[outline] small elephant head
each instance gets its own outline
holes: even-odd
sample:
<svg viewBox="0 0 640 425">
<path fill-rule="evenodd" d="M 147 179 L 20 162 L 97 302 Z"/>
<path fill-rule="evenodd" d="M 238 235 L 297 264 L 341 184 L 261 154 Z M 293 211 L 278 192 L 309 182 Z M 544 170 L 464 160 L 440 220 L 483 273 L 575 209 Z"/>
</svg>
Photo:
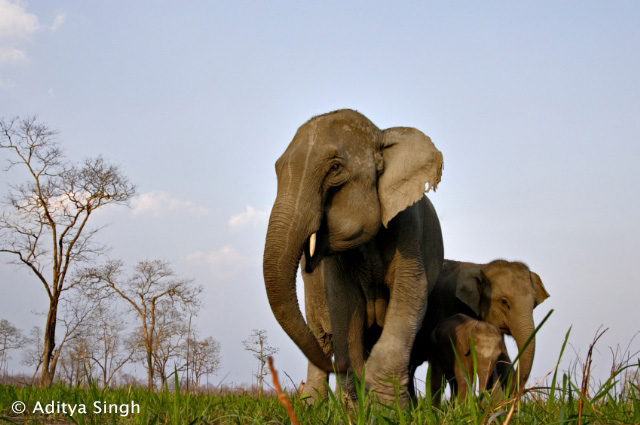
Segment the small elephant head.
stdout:
<svg viewBox="0 0 640 425">
<path fill-rule="evenodd" d="M 332 365 L 311 333 L 300 312 L 295 289 L 297 267 L 302 258 L 306 272 L 312 272 L 324 256 L 339 253 L 367 243 L 400 212 L 420 200 L 424 195 L 426 182 L 435 187 L 441 179 L 442 156 L 427 136 L 414 128 L 393 128 L 381 130 L 360 113 L 352 110 L 340 110 L 312 118 L 300 127 L 284 154 L 277 161 L 278 193 L 271 213 L 266 240 L 263 265 L 264 278 L 270 305 L 278 322 L 311 361 L 325 371 L 332 371 Z"/>
<path fill-rule="evenodd" d="M 502 333 L 513 336 L 520 352 L 535 329 L 533 318 L 533 309 L 549 297 L 539 276 L 522 263 L 502 260 L 496 260 L 485 265 L 462 263 L 457 281 L 456 292 L 456 297 L 472 309 L 476 316 L 500 329 Z M 519 361 L 519 372 L 521 385 L 525 383 L 530 373 L 535 352 L 535 339 L 533 339 L 522 354 Z"/>
</svg>

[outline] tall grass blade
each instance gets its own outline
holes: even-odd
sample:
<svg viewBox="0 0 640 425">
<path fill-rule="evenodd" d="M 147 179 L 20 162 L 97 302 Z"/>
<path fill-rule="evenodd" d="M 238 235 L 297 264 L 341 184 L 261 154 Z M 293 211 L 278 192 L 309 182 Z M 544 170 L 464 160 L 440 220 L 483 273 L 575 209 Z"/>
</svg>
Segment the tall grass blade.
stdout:
<svg viewBox="0 0 640 425">
<path fill-rule="evenodd" d="M 558 369 L 567 345 L 572 327 L 570 327 L 567 332 L 564 339 L 558 358 L 551 383 L 551 387 L 549 395 L 549 401 L 551 409 L 554 407 L 555 401 L 555 395 L 557 384 L 557 379 Z"/>
</svg>

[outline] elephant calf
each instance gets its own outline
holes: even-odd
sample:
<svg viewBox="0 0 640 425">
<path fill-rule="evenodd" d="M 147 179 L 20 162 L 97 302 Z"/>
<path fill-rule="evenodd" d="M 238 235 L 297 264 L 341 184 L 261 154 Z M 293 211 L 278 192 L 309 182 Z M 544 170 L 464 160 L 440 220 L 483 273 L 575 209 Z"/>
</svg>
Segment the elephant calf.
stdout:
<svg viewBox="0 0 640 425">
<path fill-rule="evenodd" d="M 430 335 L 430 342 L 432 347 L 437 348 L 430 360 L 432 387 L 437 389 L 442 382 L 443 378 L 450 384 L 453 396 L 457 394 L 459 398 L 464 399 L 468 391 L 468 379 L 471 379 L 474 372 L 474 352 L 479 386 L 481 391 L 495 386 L 499 378 L 496 368 L 497 363 L 502 355 L 506 350 L 500 330 L 491 324 L 475 319 L 463 314 L 456 314 L 438 324 Z M 438 405 L 442 394 L 434 393 L 434 404 Z"/>
</svg>

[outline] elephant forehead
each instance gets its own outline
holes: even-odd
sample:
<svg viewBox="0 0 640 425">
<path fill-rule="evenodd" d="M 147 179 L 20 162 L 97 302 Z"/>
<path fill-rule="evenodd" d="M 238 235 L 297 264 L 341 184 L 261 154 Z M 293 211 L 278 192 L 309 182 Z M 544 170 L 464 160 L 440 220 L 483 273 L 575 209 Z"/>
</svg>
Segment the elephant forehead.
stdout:
<svg viewBox="0 0 640 425">
<path fill-rule="evenodd" d="M 282 157 L 293 156 L 302 146 L 313 146 L 317 143 L 323 144 L 330 143 L 341 145 L 345 143 L 353 143 L 358 141 L 358 139 L 365 139 L 377 141 L 381 138 L 381 132 L 374 124 L 363 115 L 355 111 L 349 110 L 341 110 L 317 116 L 311 119 L 300 127 Z"/>
<path fill-rule="evenodd" d="M 501 259 L 496 259 L 486 265 L 486 270 L 505 270 L 520 271 L 524 271 L 528 272 L 529 270 L 528 266 L 524 263 L 519 261 L 509 261 Z"/>
<path fill-rule="evenodd" d="M 319 129 L 312 124 L 308 130 L 297 135 L 283 154 L 276 163 L 276 170 L 279 176 L 288 167 L 296 166 L 300 169 L 310 166 L 321 167 L 325 161 L 338 157 L 350 162 L 357 166 L 359 162 L 366 161 L 371 162 L 375 149 L 375 144 L 371 142 L 372 138 L 369 133 L 361 129 L 348 126 L 340 126 L 331 128 Z"/>
<path fill-rule="evenodd" d="M 477 353 L 478 353 L 478 357 L 488 358 L 492 358 L 497 356 L 500 352 L 500 340 L 492 337 L 482 338 L 479 339 L 475 348 Z"/>
<path fill-rule="evenodd" d="M 381 138 L 381 132 L 374 124 L 363 115 L 355 111 L 347 110 L 342 110 L 336 112 L 323 115 L 314 118 L 300 128 L 299 134 L 309 139 L 315 139 L 320 140 L 324 143 L 332 143 L 340 146 L 349 145 L 357 143 L 369 143 L 377 141 Z"/>
<path fill-rule="evenodd" d="M 336 124 L 340 125 L 345 124 L 352 126 L 359 126 L 363 128 L 377 128 L 366 116 L 356 111 L 348 109 L 342 109 L 313 117 L 304 125 L 314 122 L 322 123 L 322 125 L 329 126 Z"/>
<path fill-rule="evenodd" d="M 523 263 L 515 262 L 509 262 L 501 260 L 499 261 L 495 261 L 487 265 L 487 266 L 483 271 L 489 280 L 493 283 L 500 281 L 506 283 L 510 282 L 513 284 L 529 282 L 529 269 Z"/>
</svg>

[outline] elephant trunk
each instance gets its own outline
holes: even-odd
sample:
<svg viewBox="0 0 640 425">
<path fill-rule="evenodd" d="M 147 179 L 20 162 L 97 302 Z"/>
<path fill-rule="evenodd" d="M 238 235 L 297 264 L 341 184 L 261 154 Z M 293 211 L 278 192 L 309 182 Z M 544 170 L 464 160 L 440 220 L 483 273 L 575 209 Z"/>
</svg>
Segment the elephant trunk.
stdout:
<svg viewBox="0 0 640 425">
<path fill-rule="evenodd" d="M 535 336 L 525 348 L 524 346 L 535 330 L 533 318 L 528 318 L 519 323 L 518 325 L 512 332 L 520 353 L 518 364 L 518 370 L 516 376 L 519 377 L 519 387 L 522 388 L 526 382 L 531 372 L 535 351 Z"/>
<path fill-rule="evenodd" d="M 323 351 L 304 319 L 301 312 L 296 293 L 296 277 L 298 265 L 303 253 L 304 245 L 313 232 L 317 230 L 321 218 L 319 211 L 315 213 L 304 214 L 285 198 L 276 200 L 270 217 L 267 234 L 263 262 L 263 272 L 268 299 L 275 317 L 283 329 L 298 346 L 312 363 L 326 372 L 333 372 L 331 360 Z"/>
</svg>

